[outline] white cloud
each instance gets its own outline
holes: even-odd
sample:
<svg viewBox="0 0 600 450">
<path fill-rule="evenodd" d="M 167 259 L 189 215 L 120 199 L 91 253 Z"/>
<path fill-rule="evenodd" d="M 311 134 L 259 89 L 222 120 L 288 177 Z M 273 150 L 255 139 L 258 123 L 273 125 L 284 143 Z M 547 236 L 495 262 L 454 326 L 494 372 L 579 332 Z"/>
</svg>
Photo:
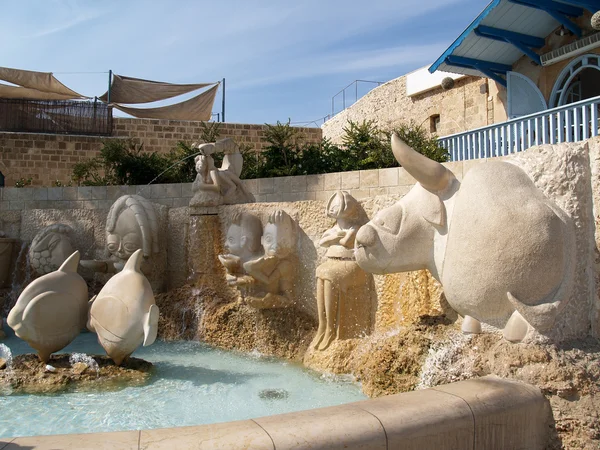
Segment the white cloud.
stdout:
<svg viewBox="0 0 600 450">
<path fill-rule="evenodd" d="M 419 67 L 432 61 L 439 53 L 445 49 L 445 43 L 436 43 L 432 44 L 414 45 L 380 49 L 373 51 L 351 51 L 307 56 L 305 59 L 288 61 L 285 67 L 280 67 L 272 74 L 268 76 L 241 80 L 234 76 L 235 83 L 231 85 L 231 89 L 239 89 L 276 83 L 282 83 L 295 79 L 342 73 L 361 73 L 372 72 L 378 69 L 394 67 Z"/>
</svg>

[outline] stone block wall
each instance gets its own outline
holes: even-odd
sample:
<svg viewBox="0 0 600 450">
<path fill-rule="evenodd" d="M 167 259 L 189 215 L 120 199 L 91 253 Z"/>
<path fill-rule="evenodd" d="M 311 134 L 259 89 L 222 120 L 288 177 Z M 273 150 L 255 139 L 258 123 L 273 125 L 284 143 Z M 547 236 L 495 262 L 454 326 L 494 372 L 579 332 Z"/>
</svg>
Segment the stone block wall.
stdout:
<svg viewBox="0 0 600 450">
<path fill-rule="evenodd" d="M 22 178 L 31 178 L 33 186 L 51 187 L 58 181 L 66 185 L 71 179 L 74 164 L 88 160 L 98 155 L 104 141 L 108 139 L 131 139 L 144 144 L 144 150 L 150 152 L 166 153 L 173 149 L 180 140 L 191 144 L 201 133 L 200 122 L 114 118 L 114 135 L 110 137 L 90 136 L 0 132 L 0 171 L 5 177 L 5 186 L 14 186 L 16 181 Z M 266 126 L 262 125 L 223 123 L 220 129 L 220 138 L 231 137 L 239 143 L 260 150 L 264 148 L 266 144 L 263 139 Z M 322 133 L 319 128 L 298 128 L 308 142 L 317 142 L 321 140 Z"/>
<path fill-rule="evenodd" d="M 340 143 L 344 128 L 350 120 L 360 123 L 365 120 L 374 120 L 380 128 L 387 130 L 411 121 L 424 127 L 426 131 L 433 132 L 439 136 L 445 136 L 507 120 L 504 104 L 505 90 L 497 86 L 495 82 L 483 78 L 467 77 L 455 81 L 455 85 L 452 89 L 444 90 L 440 87 L 410 97 L 406 95 L 406 76 L 402 76 L 375 88 L 352 105 L 323 124 L 323 137 L 331 139 L 334 143 Z M 432 129 L 430 122 L 434 116 L 439 116 L 439 122 L 436 130 Z"/>
<path fill-rule="evenodd" d="M 144 143 L 144 150 L 152 152 L 166 153 L 175 147 L 179 141 L 191 143 L 199 137 L 202 131 L 201 122 L 170 120 L 144 119 L 114 118 L 113 137 L 131 138 Z M 239 144 L 253 147 L 258 150 L 262 150 L 267 144 L 264 140 L 266 126 L 253 124 L 220 123 L 220 138 L 231 137 Z M 319 142 L 323 132 L 318 128 L 303 127 L 298 129 L 308 142 Z"/>
<path fill-rule="evenodd" d="M 338 190 L 346 190 L 358 199 L 386 195 L 404 195 L 416 182 L 403 168 L 389 168 L 327 174 L 242 180 L 247 189 L 254 194 L 257 202 L 284 202 L 314 200 L 325 201 Z M 0 188 L 0 211 L 13 211 L 35 209 L 108 209 L 114 200 L 123 195 L 130 194 L 139 194 L 157 203 L 176 208 L 188 205 L 192 195 L 192 183 L 158 184 L 135 186 L 38 187 L 20 188 L 10 187 Z M 445 163 L 444 165 L 454 172 L 458 179 L 462 179 L 464 166 L 468 168 L 485 160 Z"/>
</svg>

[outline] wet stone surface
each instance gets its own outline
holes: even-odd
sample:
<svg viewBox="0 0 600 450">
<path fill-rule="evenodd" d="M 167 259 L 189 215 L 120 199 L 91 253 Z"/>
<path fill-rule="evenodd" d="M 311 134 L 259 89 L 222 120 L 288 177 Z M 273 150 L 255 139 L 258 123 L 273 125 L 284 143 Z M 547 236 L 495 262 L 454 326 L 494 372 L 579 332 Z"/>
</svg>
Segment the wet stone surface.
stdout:
<svg viewBox="0 0 600 450">
<path fill-rule="evenodd" d="M 137 358 L 129 358 L 120 366 L 116 366 L 111 359 L 105 356 L 93 356 L 99 367 L 98 372 L 93 368 L 82 362 L 71 364 L 69 360 L 70 354 L 52 355 L 47 365 L 38 360 L 37 355 L 31 354 L 13 356 L 12 364 L 0 370 L 0 395 L 25 394 L 42 394 L 76 390 L 97 391 L 116 390 L 131 386 L 138 386 L 146 384 L 150 380 L 153 367 L 151 363 Z"/>
</svg>

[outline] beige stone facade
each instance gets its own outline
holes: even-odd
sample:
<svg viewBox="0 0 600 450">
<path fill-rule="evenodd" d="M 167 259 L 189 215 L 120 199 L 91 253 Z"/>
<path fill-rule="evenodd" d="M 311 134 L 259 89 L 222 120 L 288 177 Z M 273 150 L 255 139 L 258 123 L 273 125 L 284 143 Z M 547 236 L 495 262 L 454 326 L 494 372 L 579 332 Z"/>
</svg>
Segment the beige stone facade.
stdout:
<svg viewBox="0 0 600 450">
<path fill-rule="evenodd" d="M 379 127 L 386 130 L 392 129 L 402 123 L 413 121 L 417 124 L 423 126 L 426 130 L 439 136 L 444 136 L 488 125 L 497 122 L 506 120 L 504 88 L 500 87 L 493 81 L 485 78 L 467 77 L 456 80 L 454 87 L 448 90 L 438 87 L 411 97 L 406 94 L 406 75 L 390 81 L 372 90 L 350 107 L 336 115 L 322 126 L 323 137 L 331 139 L 334 143 L 340 143 L 348 121 L 361 122 L 365 120 L 374 120 Z M 437 117 L 439 121 L 435 125 Z"/>
<path fill-rule="evenodd" d="M 56 181 L 66 184 L 71 180 L 72 169 L 75 164 L 97 157 L 105 139 L 131 139 L 144 144 L 144 150 L 150 152 L 166 153 L 175 148 L 179 140 L 191 144 L 201 133 L 200 122 L 192 122 L 167 120 L 134 119 L 115 118 L 112 137 L 0 132 L 0 170 L 5 176 L 5 186 L 14 186 L 16 181 L 22 178 L 32 178 L 32 186 L 52 187 Z M 259 150 L 266 146 L 264 139 L 265 125 L 224 123 L 220 127 L 220 138 L 232 137 L 238 144 L 249 146 Z M 318 142 L 321 138 L 321 130 L 317 128 L 298 128 L 308 142 Z"/>
</svg>

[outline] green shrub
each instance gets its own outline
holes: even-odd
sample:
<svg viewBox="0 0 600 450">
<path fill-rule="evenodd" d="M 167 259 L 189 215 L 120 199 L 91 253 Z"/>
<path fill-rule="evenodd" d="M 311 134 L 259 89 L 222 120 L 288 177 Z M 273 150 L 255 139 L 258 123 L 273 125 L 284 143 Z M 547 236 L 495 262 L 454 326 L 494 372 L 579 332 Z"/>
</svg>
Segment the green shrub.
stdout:
<svg viewBox="0 0 600 450">
<path fill-rule="evenodd" d="M 15 182 L 15 187 L 20 188 L 21 188 L 32 185 L 32 177 L 28 178 L 23 177 L 16 181 Z"/>
</svg>

